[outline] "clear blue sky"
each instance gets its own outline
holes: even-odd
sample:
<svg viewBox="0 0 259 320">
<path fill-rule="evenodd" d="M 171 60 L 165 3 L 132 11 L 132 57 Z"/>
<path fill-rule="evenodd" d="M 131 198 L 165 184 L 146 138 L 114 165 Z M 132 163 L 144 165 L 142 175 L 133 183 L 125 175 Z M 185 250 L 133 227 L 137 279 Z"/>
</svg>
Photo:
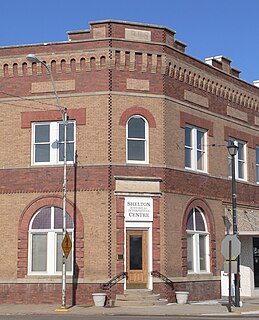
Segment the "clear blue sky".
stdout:
<svg viewBox="0 0 259 320">
<path fill-rule="evenodd" d="M 201 60 L 211 56 L 224 55 L 232 60 L 232 66 L 242 71 L 240 78 L 249 82 L 259 79 L 259 0 L 157 0 L 65 0 L 0 0 L 1 17 L 0 22 L 0 47 L 3 46 L 61 41 L 67 40 L 66 31 L 88 29 L 88 21 L 112 19 L 162 25 L 175 30 L 177 39 L 187 44 L 186 53 L 191 55 Z"/>
</svg>

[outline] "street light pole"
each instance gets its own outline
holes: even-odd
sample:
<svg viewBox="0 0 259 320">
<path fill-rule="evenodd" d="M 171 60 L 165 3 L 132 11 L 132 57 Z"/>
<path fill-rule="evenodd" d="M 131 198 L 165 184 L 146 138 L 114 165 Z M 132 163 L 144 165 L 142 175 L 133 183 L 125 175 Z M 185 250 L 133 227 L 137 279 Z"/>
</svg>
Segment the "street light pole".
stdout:
<svg viewBox="0 0 259 320">
<path fill-rule="evenodd" d="M 233 234 L 238 236 L 237 221 L 236 198 L 236 188 L 235 167 L 235 157 L 238 151 L 238 147 L 236 144 L 232 143 L 227 147 L 228 149 L 229 154 L 231 157 L 232 180 L 232 208 L 233 228 Z M 235 275 L 235 306 L 238 307 L 240 306 L 240 266 L 239 255 L 237 258 L 237 272 Z"/>
<path fill-rule="evenodd" d="M 63 125 L 64 135 L 64 147 L 63 170 L 63 215 L 62 213 L 63 218 L 62 226 L 63 240 L 67 232 L 66 224 L 66 206 L 67 200 L 66 202 L 67 194 L 67 153 L 66 155 L 67 147 L 67 108 L 62 108 L 60 103 L 56 88 L 51 69 L 48 66 L 45 62 L 39 59 L 36 55 L 32 54 L 28 54 L 26 58 L 29 61 L 33 63 L 39 63 L 43 65 L 47 70 L 50 76 L 54 92 L 59 109 L 61 113 Z M 62 261 L 62 303 L 61 308 L 66 308 L 66 256 L 63 250 Z"/>
</svg>

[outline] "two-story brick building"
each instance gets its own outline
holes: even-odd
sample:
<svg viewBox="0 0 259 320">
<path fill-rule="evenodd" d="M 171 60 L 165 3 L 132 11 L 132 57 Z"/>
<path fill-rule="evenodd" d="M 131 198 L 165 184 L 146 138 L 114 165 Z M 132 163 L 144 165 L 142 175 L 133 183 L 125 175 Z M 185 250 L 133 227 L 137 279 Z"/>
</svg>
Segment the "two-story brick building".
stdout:
<svg viewBox="0 0 259 320">
<path fill-rule="evenodd" d="M 68 41 L 7 47 L 0 47 L 0 115 L 2 143 L 0 155 L 1 256 L 0 273 L 0 301 L 22 303 L 61 302 L 61 266 L 63 167 L 64 136 L 61 115 L 58 109 L 50 77 L 43 65 L 26 61 L 26 55 L 33 53 L 51 68 L 62 107 L 68 108 L 67 161 L 67 228 L 72 240 L 72 250 L 67 261 L 67 283 L 68 303 L 92 303 L 91 293 L 100 291 L 101 284 L 124 272 L 129 276 L 112 287 L 112 296 L 129 288 L 147 288 L 165 296 L 170 293 L 164 281 L 156 276 L 156 270 L 174 282 L 175 290 L 189 290 L 191 300 L 220 298 L 221 273 L 224 261 L 220 249 L 222 240 L 231 227 L 231 181 L 227 145 L 231 141 L 238 143 L 239 150 L 236 159 L 238 228 L 242 245 L 241 264 L 241 295 L 251 296 L 259 294 L 259 226 L 258 222 L 259 134 L 258 88 L 240 79 L 238 70 L 232 67 L 230 59 L 220 56 L 200 61 L 185 52 L 185 44 L 175 39 L 175 31 L 161 26 L 108 20 L 90 23 L 90 30 L 68 32 Z"/>
</svg>

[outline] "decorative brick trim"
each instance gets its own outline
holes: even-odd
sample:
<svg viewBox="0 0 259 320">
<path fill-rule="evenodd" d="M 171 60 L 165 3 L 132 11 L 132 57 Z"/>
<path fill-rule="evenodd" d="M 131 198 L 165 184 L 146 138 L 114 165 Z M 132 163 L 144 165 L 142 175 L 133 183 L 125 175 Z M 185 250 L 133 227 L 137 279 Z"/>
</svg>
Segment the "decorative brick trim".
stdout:
<svg viewBox="0 0 259 320">
<path fill-rule="evenodd" d="M 17 277 L 22 278 L 26 276 L 28 272 L 28 236 L 29 224 L 32 217 L 36 211 L 45 206 L 56 206 L 62 208 L 63 204 L 63 197 L 58 195 L 45 195 L 47 196 L 40 197 L 31 202 L 24 210 L 19 220 L 18 237 L 17 272 Z M 83 218 L 81 213 L 75 205 L 69 200 L 67 200 L 67 211 L 70 216 L 74 222 L 75 242 L 74 250 L 75 252 L 75 258 L 74 265 L 80 270 L 76 270 L 77 274 L 77 277 L 83 277 L 84 271 L 84 237 Z"/>
<path fill-rule="evenodd" d="M 188 114 L 184 112 L 180 112 L 180 127 L 185 129 L 186 123 L 192 125 L 208 130 L 208 132 L 209 136 L 213 137 L 214 136 L 213 127 L 213 122 L 199 117 Z"/>
<path fill-rule="evenodd" d="M 151 113 L 151 112 L 146 109 L 142 107 L 131 107 L 124 111 L 120 118 L 119 125 L 124 126 L 126 126 L 126 124 L 129 118 L 134 115 L 139 115 L 144 117 L 148 122 L 150 127 L 152 128 L 156 128 L 156 122 L 154 117 Z"/>
<path fill-rule="evenodd" d="M 31 123 L 33 122 L 46 121 L 61 121 L 62 119 L 61 114 L 59 110 L 49 110 L 48 111 L 44 111 L 22 112 L 21 115 L 21 127 L 22 129 L 29 128 L 31 127 Z M 68 119 L 71 120 L 76 120 L 77 125 L 85 125 L 86 123 L 86 110 L 85 108 L 81 108 L 79 109 L 74 109 L 68 110 Z"/>
<path fill-rule="evenodd" d="M 216 251 L 215 228 L 215 223 L 211 209 L 207 202 L 203 199 L 202 199 L 195 198 L 190 200 L 185 209 L 182 221 L 182 264 L 183 276 L 187 276 L 187 239 L 186 226 L 189 213 L 191 209 L 195 207 L 199 207 L 203 212 L 207 223 L 209 235 L 210 245 L 210 258 L 211 256 L 210 263 L 211 271 L 215 276 L 216 274 Z"/>
<path fill-rule="evenodd" d="M 247 146 L 252 149 L 255 149 L 258 144 L 259 146 L 259 137 L 254 136 L 250 134 L 228 127 L 225 126 L 224 129 L 224 140 L 227 141 L 228 141 L 229 137 L 235 138 L 247 142 Z"/>
</svg>

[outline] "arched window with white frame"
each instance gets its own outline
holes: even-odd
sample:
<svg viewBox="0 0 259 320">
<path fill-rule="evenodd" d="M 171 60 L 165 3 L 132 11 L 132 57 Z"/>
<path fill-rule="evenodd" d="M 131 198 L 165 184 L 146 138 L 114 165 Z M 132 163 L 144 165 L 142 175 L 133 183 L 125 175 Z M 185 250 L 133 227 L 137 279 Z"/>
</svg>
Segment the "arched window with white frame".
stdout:
<svg viewBox="0 0 259 320">
<path fill-rule="evenodd" d="M 206 220 L 204 214 L 200 208 L 195 207 L 190 210 L 187 220 L 186 230 L 187 236 L 187 263 L 188 273 L 197 273 L 208 272 L 210 271 L 209 254 L 209 235 Z"/>
<path fill-rule="evenodd" d="M 126 152 L 127 162 L 138 163 L 149 163 L 148 150 L 148 139 L 149 131 L 148 124 L 147 120 L 143 117 L 138 115 L 134 115 L 128 119 L 126 128 L 127 134 L 127 145 Z"/>
<path fill-rule="evenodd" d="M 61 246 L 63 239 L 63 233 L 62 229 L 63 225 L 63 212 L 62 208 L 51 206 L 47 206 L 38 210 L 31 219 L 29 227 L 29 244 L 28 267 L 28 274 L 47 275 L 57 275 L 61 274 L 62 268 L 62 261 L 63 251 Z M 72 248 L 66 262 L 68 274 L 72 274 L 73 268 L 73 254 L 74 232 L 73 222 L 68 212 L 66 215 L 66 228 L 72 242 Z"/>
</svg>

